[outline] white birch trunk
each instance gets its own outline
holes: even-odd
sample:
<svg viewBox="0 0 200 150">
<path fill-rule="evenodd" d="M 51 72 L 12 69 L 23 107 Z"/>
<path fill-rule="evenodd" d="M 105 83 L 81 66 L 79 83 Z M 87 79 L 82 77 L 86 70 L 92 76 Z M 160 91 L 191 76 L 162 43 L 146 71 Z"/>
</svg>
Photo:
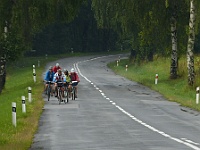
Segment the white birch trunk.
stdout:
<svg viewBox="0 0 200 150">
<path fill-rule="evenodd" d="M 177 29 L 176 25 L 177 21 L 175 16 L 177 15 L 175 13 L 174 16 L 171 17 L 171 32 L 172 48 L 171 59 L 170 74 L 170 78 L 174 79 L 177 78 L 177 69 L 178 65 L 177 52 Z M 176 10 L 173 11 L 176 12 Z"/>
<path fill-rule="evenodd" d="M 189 29 L 188 41 L 187 50 L 187 61 L 188 77 L 188 84 L 192 86 L 194 83 L 195 78 L 194 67 L 194 56 L 193 52 L 194 48 L 195 34 L 195 11 L 194 0 L 190 0 L 190 12 Z"/>
</svg>

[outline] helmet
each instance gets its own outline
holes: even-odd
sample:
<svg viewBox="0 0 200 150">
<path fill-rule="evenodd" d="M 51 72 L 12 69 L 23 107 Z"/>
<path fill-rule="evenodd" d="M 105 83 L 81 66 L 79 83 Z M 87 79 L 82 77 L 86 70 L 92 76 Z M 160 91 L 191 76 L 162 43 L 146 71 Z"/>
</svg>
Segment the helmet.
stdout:
<svg viewBox="0 0 200 150">
<path fill-rule="evenodd" d="M 74 73 L 75 72 L 74 68 L 71 68 L 71 72 Z"/>
<path fill-rule="evenodd" d="M 67 72 L 67 69 L 63 69 L 63 72 Z"/>
<path fill-rule="evenodd" d="M 59 68 L 58 72 L 62 72 L 61 68 L 60 70 Z"/>
<path fill-rule="evenodd" d="M 56 63 L 57 68 L 59 65 L 59 63 Z"/>
<path fill-rule="evenodd" d="M 49 70 L 52 70 L 54 68 L 51 66 L 49 66 Z"/>
</svg>

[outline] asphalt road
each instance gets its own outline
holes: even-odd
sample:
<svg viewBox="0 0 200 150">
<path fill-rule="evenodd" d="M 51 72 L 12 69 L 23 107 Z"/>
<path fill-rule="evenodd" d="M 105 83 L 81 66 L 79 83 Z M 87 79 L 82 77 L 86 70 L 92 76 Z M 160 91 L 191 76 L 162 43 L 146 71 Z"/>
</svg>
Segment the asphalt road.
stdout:
<svg viewBox="0 0 200 150">
<path fill-rule="evenodd" d="M 81 80 L 78 87 L 78 98 L 74 101 L 70 100 L 68 104 L 63 103 L 59 105 L 55 97 L 51 97 L 49 102 L 45 96 L 44 98 L 45 104 L 43 112 L 40 119 L 38 132 L 35 135 L 33 143 L 30 150 L 104 150 L 200 150 L 200 116 L 198 112 L 182 107 L 179 104 L 165 100 L 160 94 L 135 82 L 130 81 L 114 73 L 106 67 L 107 63 L 111 61 L 117 60 L 119 56 L 122 58 L 127 56 L 119 55 L 111 55 L 97 57 L 93 56 L 69 58 L 58 60 L 47 65 L 55 65 L 56 62 L 59 62 L 62 68 L 67 68 L 69 71 L 73 66 L 78 73 Z"/>
</svg>

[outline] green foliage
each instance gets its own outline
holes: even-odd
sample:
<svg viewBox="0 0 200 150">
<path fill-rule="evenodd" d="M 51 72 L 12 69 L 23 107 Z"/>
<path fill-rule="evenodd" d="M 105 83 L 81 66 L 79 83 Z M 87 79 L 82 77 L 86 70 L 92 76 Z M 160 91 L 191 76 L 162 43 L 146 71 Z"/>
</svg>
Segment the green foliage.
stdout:
<svg viewBox="0 0 200 150">
<path fill-rule="evenodd" d="M 1 55 L 9 55 L 10 59 L 12 55 L 11 51 L 14 52 L 13 55 L 18 54 L 17 51 L 21 54 L 21 51 L 26 49 L 20 46 L 25 45 L 28 50 L 32 45 L 32 38 L 35 33 L 39 32 L 42 28 L 48 24 L 55 22 L 68 22 L 72 21 L 77 14 L 81 5 L 86 0 L 67 0 L 69 1 L 62 0 L 58 1 L 52 0 L 45 1 L 37 0 L 29 0 L 31 1 L 24 0 L 18 1 L 12 0 L 14 1 L 1 0 L 0 5 L 0 35 L 4 35 L 4 27 L 7 26 L 9 34 L 13 36 L 13 38 L 8 37 L 6 42 L 2 38 L 0 42 L 3 46 L 3 50 L 1 47 Z M 16 40 L 13 39 L 16 38 Z"/>
<path fill-rule="evenodd" d="M 13 33 L 15 32 L 10 32 L 6 34 L 6 38 L 3 36 L 1 36 L 0 43 L 0 56 L 6 56 L 6 59 L 9 60 L 13 61 L 19 58 L 24 50 L 25 50 L 25 46 L 23 45 L 23 41 L 21 37 L 18 36 L 20 35 Z"/>
<path fill-rule="evenodd" d="M 58 23 L 52 24 L 48 26 L 38 34 L 36 34 L 34 39 L 33 40 L 33 48 L 36 50 L 35 55 L 54 54 L 63 53 L 67 53 L 65 52 L 71 53 L 72 49 L 75 52 L 97 52 L 102 51 L 107 52 L 108 50 L 112 51 L 116 49 L 115 44 L 117 40 L 118 37 L 116 33 L 112 29 L 106 28 L 103 29 L 99 28 L 98 30 L 96 21 L 91 10 L 91 5 L 83 5 L 80 10 L 77 17 L 76 16 L 75 20 L 68 24 L 69 23 Z"/>
<path fill-rule="evenodd" d="M 92 0 L 92 8 L 95 14 L 99 27 L 105 28 L 108 27 L 113 28 L 120 36 L 119 43 L 124 43 L 123 41 L 128 37 L 130 40 L 129 41 L 132 48 L 138 51 L 142 51 L 148 46 L 149 50 L 155 54 L 161 54 L 167 56 L 170 54 L 169 51 L 164 51 L 171 49 L 171 38 L 170 23 L 170 19 L 174 12 L 174 7 L 176 7 L 178 24 L 177 22 L 178 35 L 177 33 L 178 39 L 178 49 L 179 55 L 186 54 L 186 47 L 185 43 L 187 42 L 187 36 L 185 28 L 188 24 L 189 16 L 189 6 L 188 1 L 184 1 L 164 0 L 160 1 L 150 0 L 142 0 L 144 1 L 136 0 L 132 1 L 130 0 L 124 1 L 114 0 L 104 1 Z M 144 52 L 138 52 L 137 55 L 138 55 Z"/>
</svg>

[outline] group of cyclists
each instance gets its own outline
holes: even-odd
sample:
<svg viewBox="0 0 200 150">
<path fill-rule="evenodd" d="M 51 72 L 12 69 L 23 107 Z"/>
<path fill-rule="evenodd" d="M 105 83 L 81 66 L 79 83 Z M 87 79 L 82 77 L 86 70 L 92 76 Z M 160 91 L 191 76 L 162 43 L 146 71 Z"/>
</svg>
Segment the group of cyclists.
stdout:
<svg viewBox="0 0 200 150">
<path fill-rule="evenodd" d="M 44 79 L 45 83 L 45 88 L 44 90 L 45 92 L 49 83 L 50 80 L 51 82 L 51 88 L 54 90 L 51 90 L 51 95 L 52 97 L 54 93 L 56 98 L 58 95 L 57 89 L 58 85 L 58 83 L 61 83 L 62 81 L 61 89 L 63 93 L 65 89 L 67 86 L 67 88 L 69 95 L 69 99 L 71 96 L 72 86 L 72 82 L 75 81 L 77 81 L 78 84 L 80 81 L 78 74 L 76 73 L 74 68 L 71 68 L 71 70 L 69 73 L 67 69 L 62 69 L 59 64 L 60 63 L 56 63 L 56 64 L 53 68 L 51 65 L 45 75 Z M 77 85 L 73 87 L 75 87 L 75 96 L 77 99 Z"/>
</svg>

